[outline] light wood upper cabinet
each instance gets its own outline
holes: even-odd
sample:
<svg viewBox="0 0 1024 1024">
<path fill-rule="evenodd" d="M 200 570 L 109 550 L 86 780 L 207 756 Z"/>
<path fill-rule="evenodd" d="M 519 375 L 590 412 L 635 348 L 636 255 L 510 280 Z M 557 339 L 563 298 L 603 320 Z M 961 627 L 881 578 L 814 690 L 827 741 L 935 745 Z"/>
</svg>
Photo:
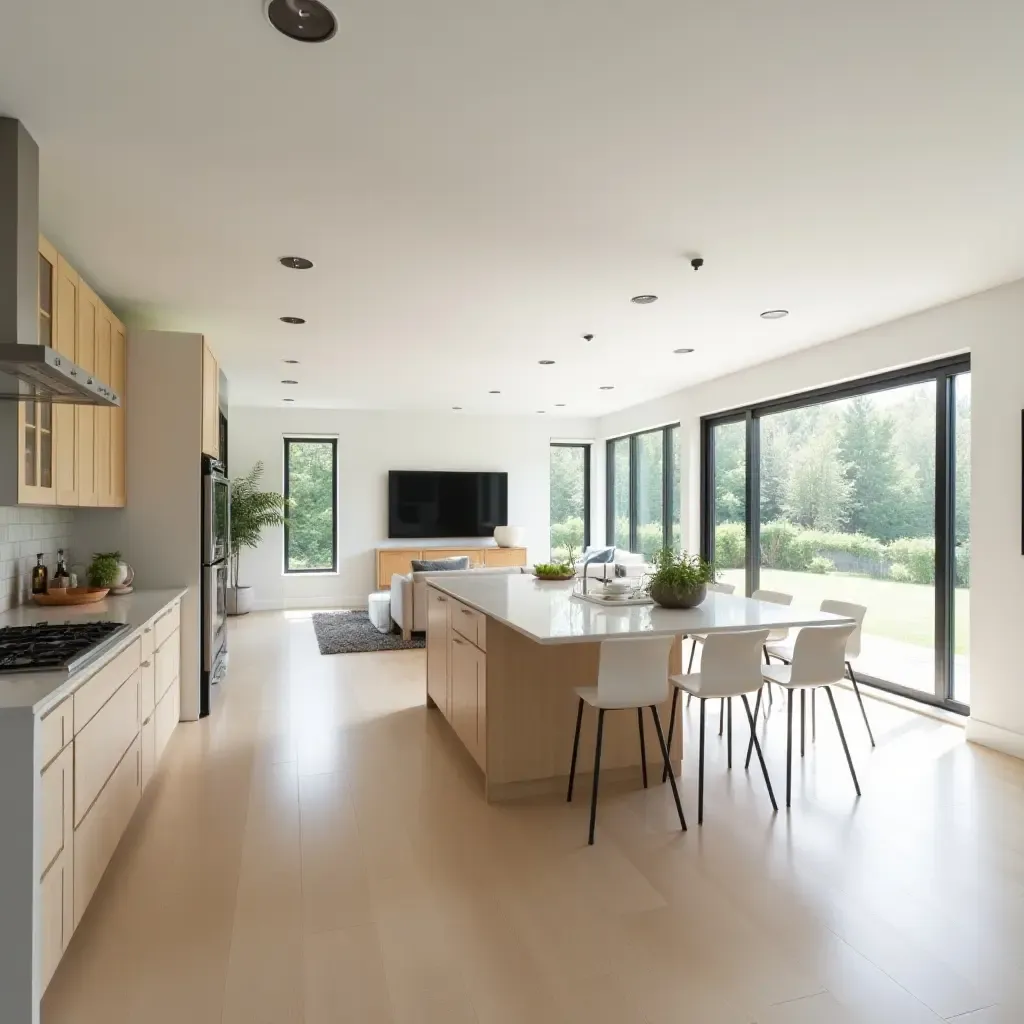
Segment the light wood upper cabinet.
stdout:
<svg viewBox="0 0 1024 1024">
<path fill-rule="evenodd" d="M 121 400 L 121 406 L 110 410 L 110 432 L 111 466 L 109 500 L 106 504 L 122 508 L 126 502 L 126 402 L 127 362 L 126 332 L 124 326 L 115 318 L 112 323 L 110 385 Z"/>
<path fill-rule="evenodd" d="M 78 505 L 77 420 L 76 407 L 71 405 L 55 405 L 52 410 L 54 426 L 54 452 L 55 502 L 59 505 Z M 53 346 L 60 354 L 75 362 L 77 355 L 78 311 L 79 278 L 77 274 L 64 259 L 55 256 L 56 264 L 55 307 Z"/>
<path fill-rule="evenodd" d="M 75 405 L 76 417 L 76 454 L 78 485 L 78 505 L 83 506 L 95 506 L 98 502 L 95 449 L 96 437 L 96 407 Z M 78 329 L 76 343 L 76 363 L 89 374 L 96 373 L 98 311 L 99 301 L 96 295 L 85 283 L 80 281 L 78 293 Z"/>
<path fill-rule="evenodd" d="M 222 458 L 219 442 L 220 433 L 219 424 L 219 367 L 216 359 L 205 342 L 203 348 L 202 404 L 203 412 L 202 435 L 202 452 L 214 458 Z"/>
<path fill-rule="evenodd" d="M 98 505 L 110 505 L 111 489 L 111 409 L 107 407 L 95 407 L 93 411 L 94 421 L 94 482 Z M 96 345 L 94 370 L 97 380 L 109 385 L 111 378 L 111 353 L 113 326 L 113 315 L 102 303 L 98 303 L 96 317 Z"/>
</svg>

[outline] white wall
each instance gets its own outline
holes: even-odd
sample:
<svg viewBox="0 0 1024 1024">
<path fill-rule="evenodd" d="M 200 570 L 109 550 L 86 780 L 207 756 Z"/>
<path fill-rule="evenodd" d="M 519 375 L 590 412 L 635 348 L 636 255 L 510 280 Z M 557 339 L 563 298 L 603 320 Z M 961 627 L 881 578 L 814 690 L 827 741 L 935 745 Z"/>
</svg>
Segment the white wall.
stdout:
<svg viewBox="0 0 1024 1024">
<path fill-rule="evenodd" d="M 602 439 L 675 421 L 681 424 L 682 521 L 685 544 L 696 551 L 699 535 L 699 417 L 747 404 L 966 351 L 972 353 L 972 533 L 971 657 L 972 713 L 969 737 L 1024 758 L 1024 687 L 1020 681 L 1019 633 L 1024 609 L 1024 561 L 1021 536 L 1022 488 L 1021 411 L 1024 407 L 1024 282 L 1018 282 L 741 371 L 605 417 L 598 424 Z"/>
<path fill-rule="evenodd" d="M 412 413 L 231 407 L 229 421 L 229 468 L 231 477 L 246 474 L 256 460 L 263 460 L 265 488 L 283 489 L 283 437 L 288 434 L 338 435 L 338 496 L 339 568 L 337 575 L 287 576 L 283 574 L 283 530 L 268 530 L 259 549 L 242 552 L 241 583 L 255 586 L 256 608 L 365 606 L 367 595 L 375 589 L 375 549 L 387 540 L 387 473 L 393 469 L 481 470 L 506 471 L 509 475 L 509 523 L 526 527 L 529 560 L 543 560 L 549 554 L 549 445 L 552 440 L 591 440 L 595 435 L 596 421 L 540 417 L 494 417 L 447 413 Z M 593 537 L 603 537 L 603 503 L 595 496 L 603 494 L 603 460 L 595 455 L 592 465 Z"/>
</svg>

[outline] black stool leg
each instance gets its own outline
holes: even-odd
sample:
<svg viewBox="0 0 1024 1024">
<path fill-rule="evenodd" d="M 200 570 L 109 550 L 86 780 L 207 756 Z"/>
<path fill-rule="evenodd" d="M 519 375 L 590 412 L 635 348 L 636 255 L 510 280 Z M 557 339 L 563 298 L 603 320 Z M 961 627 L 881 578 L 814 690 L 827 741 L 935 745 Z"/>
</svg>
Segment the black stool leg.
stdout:
<svg viewBox="0 0 1024 1024">
<path fill-rule="evenodd" d="M 665 740 L 656 706 L 652 705 L 651 709 L 659 742 L 667 768 L 670 768 L 669 749 L 666 745 Z M 672 771 L 667 771 L 682 831 L 687 831 L 687 827 L 680 799 L 675 776 Z"/>
<path fill-rule="evenodd" d="M 805 755 L 805 728 L 806 706 L 806 690 L 802 689 L 800 692 L 800 754 L 802 759 Z"/>
<path fill-rule="evenodd" d="M 584 707 L 584 701 L 580 697 L 578 707 L 574 737 L 567 796 L 567 802 L 571 802 L 572 798 L 580 735 L 582 718 Z"/>
<path fill-rule="evenodd" d="M 674 733 L 674 729 L 677 713 L 677 709 L 679 693 L 679 689 L 673 685 L 673 693 L 670 714 L 670 722 L 667 741 L 668 749 L 671 750 L 672 741 Z M 666 765 L 663 771 L 662 783 L 666 782 L 669 772 L 669 764 Z M 692 694 L 689 698 L 692 699 Z"/>
<path fill-rule="evenodd" d="M 642 709 L 637 707 L 637 714 L 640 744 L 642 767 L 643 788 L 648 788 L 648 782 L 645 743 L 644 728 L 642 713 Z"/>
<path fill-rule="evenodd" d="M 787 771 L 786 794 L 786 805 L 788 809 L 791 805 L 792 761 L 792 741 L 793 711 L 793 690 L 787 689 Z"/>
<path fill-rule="evenodd" d="M 689 660 L 687 670 L 688 675 L 692 670 L 693 663 L 698 641 L 694 638 L 692 642 L 691 652 Z"/>
<path fill-rule="evenodd" d="M 705 739 L 705 719 L 706 699 L 700 698 L 699 740 L 698 775 L 698 825 L 702 825 L 703 819 L 704 785 L 704 761 Z"/>
<path fill-rule="evenodd" d="M 839 734 L 851 774 L 857 796 L 861 797 L 861 792 L 850 753 L 847 744 L 836 705 L 829 686 L 825 686 L 824 689 L 829 700 L 832 709 Z"/>
<path fill-rule="evenodd" d="M 604 709 L 599 709 L 595 750 L 594 771 L 589 831 L 588 845 L 593 845 L 596 821 L 596 812 L 598 795 L 600 763 L 603 734 Z"/>
<path fill-rule="evenodd" d="M 754 714 L 755 720 L 756 720 L 761 703 L 763 689 L 765 684 L 763 684 L 761 689 L 758 690 L 755 703 Z M 753 740 L 751 739 L 748 744 L 744 765 L 745 769 L 749 769 L 750 761 L 753 749 Z"/>
<path fill-rule="evenodd" d="M 756 713 L 752 715 L 747 695 L 743 693 L 742 698 L 750 728 L 752 742 L 757 754 L 773 809 L 777 812 L 778 807 L 760 745 L 756 737 Z"/>
<path fill-rule="evenodd" d="M 727 766 L 730 771 L 732 767 L 733 729 L 732 698 L 727 698 Z"/>
<path fill-rule="evenodd" d="M 849 661 L 846 664 L 855 693 L 860 706 L 861 713 L 864 720 L 872 747 L 875 747 L 875 742 L 857 680 Z"/>
</svg>

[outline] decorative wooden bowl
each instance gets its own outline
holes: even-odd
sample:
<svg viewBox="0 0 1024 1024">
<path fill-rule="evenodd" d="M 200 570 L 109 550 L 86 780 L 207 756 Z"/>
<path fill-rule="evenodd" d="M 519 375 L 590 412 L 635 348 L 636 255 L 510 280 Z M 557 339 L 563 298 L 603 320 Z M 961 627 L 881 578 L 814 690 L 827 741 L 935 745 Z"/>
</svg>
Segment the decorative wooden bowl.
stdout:
<svg viewBox="0 0 1024 1024">
<path fill-rule="evenodd" d="M 46 594 L 38 594 L 32 595 L 32 600 L 37 604 L 43 606 L 60 606 L 79 605 L 99 602 L 107 596 L 110 588 L 92 587 L 77 587 L 64 590 L 56 590 Z"/>
<path fill-rule="evenodd" d="M 538 580 L 549 581 L 567 581 L 573 579 L 576 574 L 574 572 L 555 575 L 549 574 L 542 575 L 534 573 L 534 578 Z"/>
</svg>

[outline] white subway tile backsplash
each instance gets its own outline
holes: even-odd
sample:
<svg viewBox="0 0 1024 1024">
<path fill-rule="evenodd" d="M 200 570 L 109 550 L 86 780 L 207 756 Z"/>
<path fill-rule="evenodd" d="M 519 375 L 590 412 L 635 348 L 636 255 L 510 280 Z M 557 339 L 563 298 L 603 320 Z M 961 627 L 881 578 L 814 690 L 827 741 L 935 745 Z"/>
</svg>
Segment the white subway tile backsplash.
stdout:
<svg viewBox="0 0 1024 1024">
<path fill-rule="evenodd" d="M 58 548 L 63 548 L 69 568 L 74 562 L 70 546 L 74 510 L 36 508 L 0 507 L 0 612 L 29 600 L 31 586 L 31 571 L 36 562 L 36 553 L 42 551 L 48 570 L 52 573 L 55 568 Z"/>
</svg>

